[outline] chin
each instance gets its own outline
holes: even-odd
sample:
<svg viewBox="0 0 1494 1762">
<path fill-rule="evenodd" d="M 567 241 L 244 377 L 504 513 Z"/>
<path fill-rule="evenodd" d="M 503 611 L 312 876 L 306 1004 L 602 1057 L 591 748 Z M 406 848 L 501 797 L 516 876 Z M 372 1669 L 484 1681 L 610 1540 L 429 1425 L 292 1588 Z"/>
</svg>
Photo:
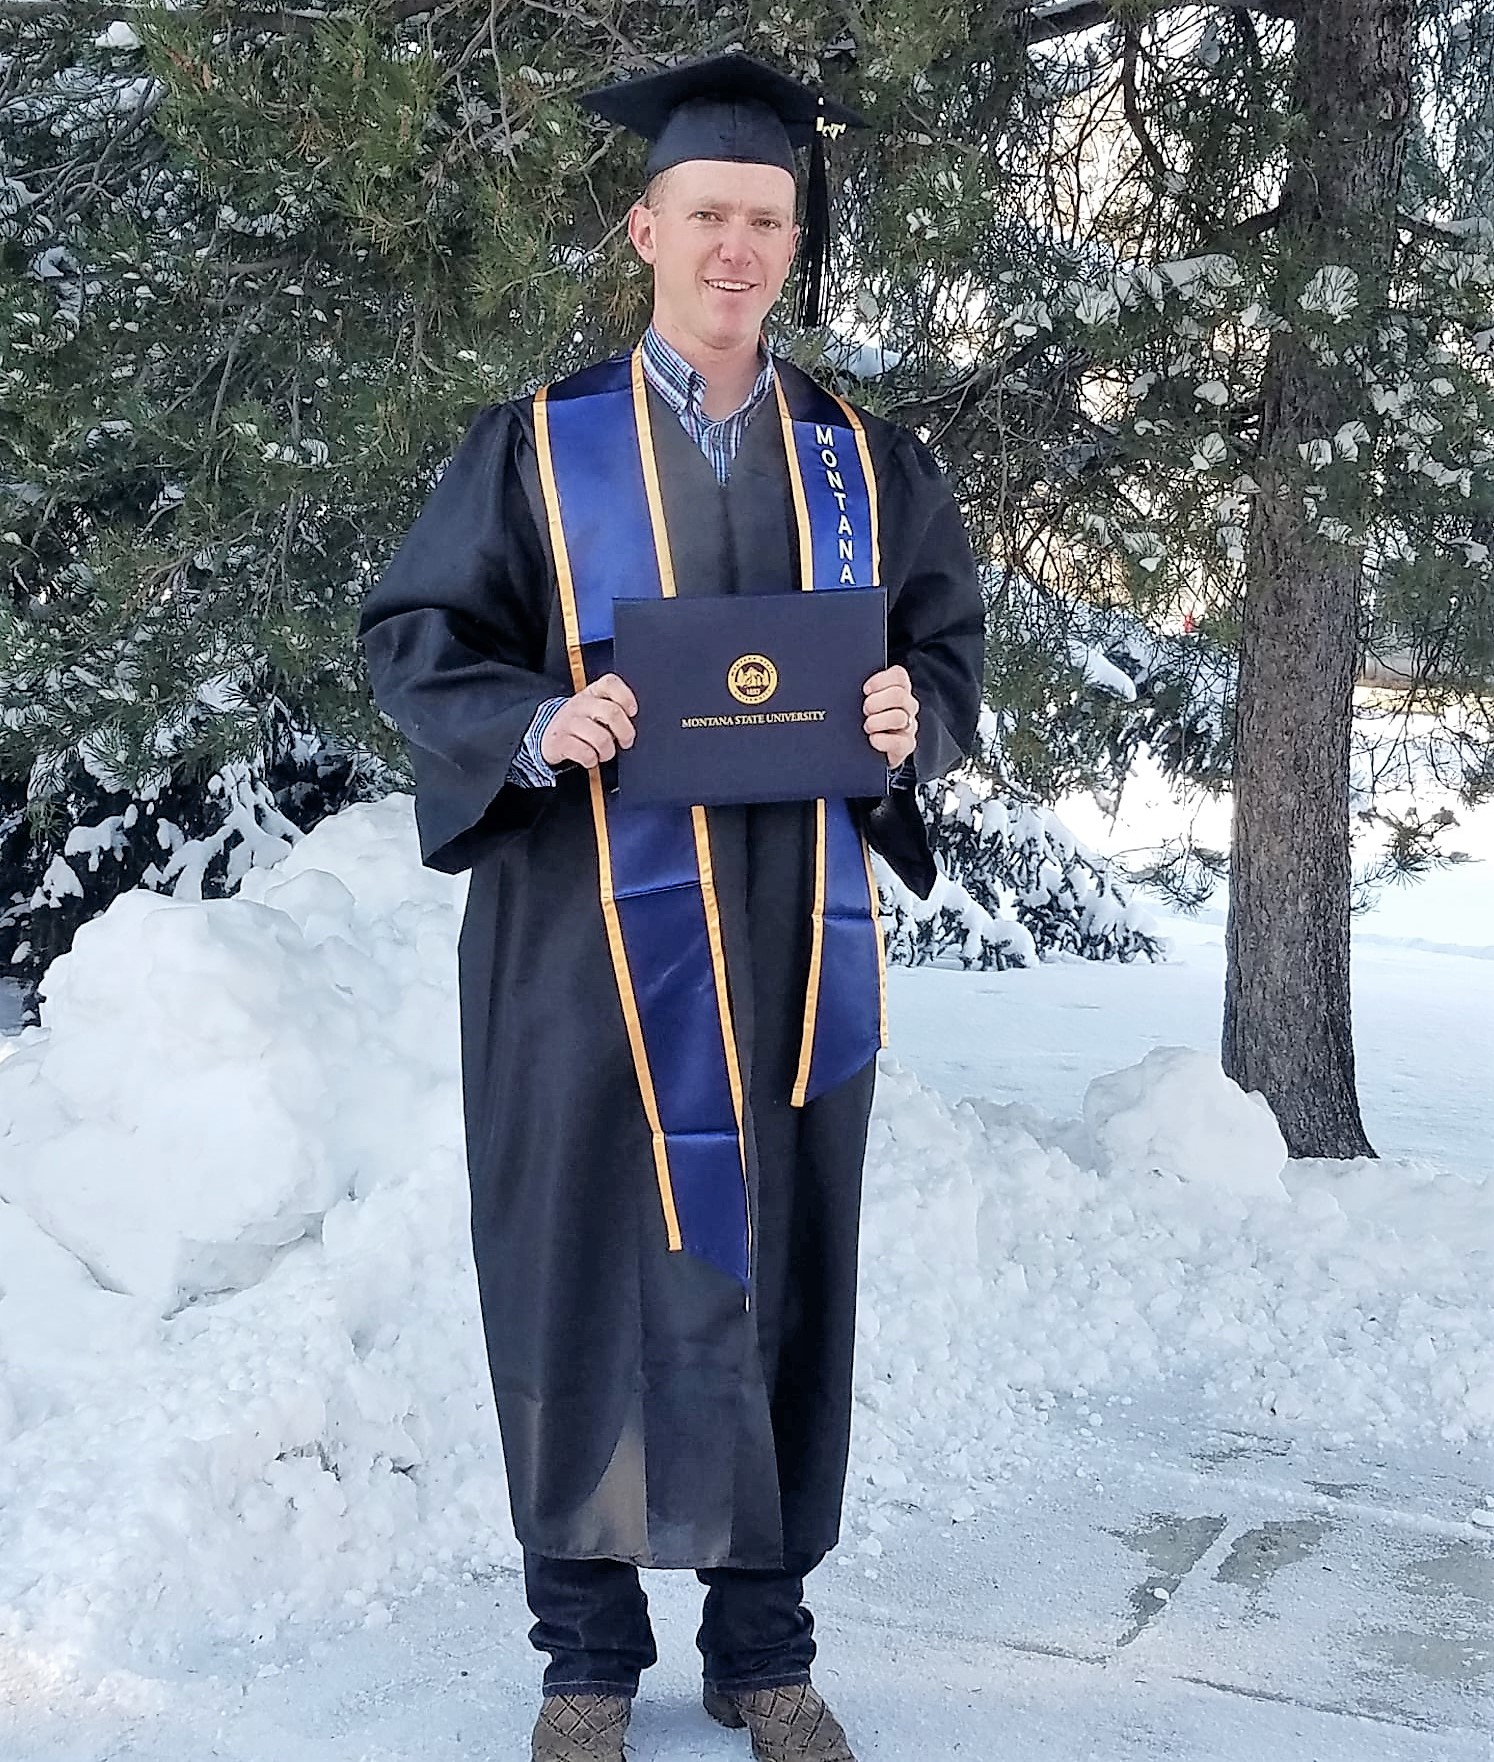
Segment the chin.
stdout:
<svg viewBox="0 0 1494 1762">
<path fill-rule="evenodd" d="M 759 304 L 737 307 L 722 307 L 708 295 L 700 308 L 702 328 L 715 341 L 740 341 L 745 338 L 755 338 L 762 327 L 767 308 Z"/>
<path fill-rule="evenodd" d="M 748 341 L 755 341 L 760 329 L 760 323 L 756 320 L 735 323 L 719 323 L 708 325 L 707 331 L 713 346 L 724 347 L 744 344 Z"/>
<path fill-rule="evenodd" d="M 756 342 L 761 332 L 762 320 L 758 315 L 732 324 L 719 324 L 711 327 L 713 345 L 717 347 L 732 347 Z"/>
</svg>

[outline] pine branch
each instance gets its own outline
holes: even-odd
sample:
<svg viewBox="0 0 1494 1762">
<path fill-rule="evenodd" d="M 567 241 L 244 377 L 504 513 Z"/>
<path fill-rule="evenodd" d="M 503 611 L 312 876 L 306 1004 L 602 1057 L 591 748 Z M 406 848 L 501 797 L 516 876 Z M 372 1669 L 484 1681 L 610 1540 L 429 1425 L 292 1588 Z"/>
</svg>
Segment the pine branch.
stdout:
<svg viewBox="0 0 1494 1762">
<path fill-rule="evenodd" d="M 1025 15 L 1027 42 L 1051 41 L 1105 25 L 1115 20 L 1114 7 L 1105 0 L 1057 0 L 1056 5 L 1003 7 L 1003 11 Z M 225 22 L 251 30 L 289 34 L 308 34 L 332 19 L 366 17 L 364 8 L 334 6 L 326 8 L 235 9 L 222 13 Z M 62 16 L 84 23 L 127 19 L 145 9 L 131 4 L 109 4 L 107 0 L 0 0 L 0 17 L 31 20 Z M 1286 19 L 1299 16 L 1299 0 L 1202 0 L 1216 9 Z M 392 26 L 413 17 L 450 11 L 462 0 L 394 0 L 383 10 L 381 22 Z M 1157 0 L 1150 17 L 1178 10 L 1199 0 Z M 607 28 L 621 47 L 634 48 L 610 24 Z M 178 9 L 186 13 L 200 9 L 184 5 Z M 1126 20 L 1134 25 L 1136 16 L 1128 10 Z"/>
<path fill-rule="evenodd" d="M 1286 208 L 1281 203 L 1235 224 L 1222 224 L 1213 220 L 1179 185 L 1180 181 L 1167 163 L 1148 126 L 1137 79 L 1137 63 L 1143 51 L 1139 34 L 1126 30 L 1122 56 L 1123 113 L 1143 158 L 1153 175 L 1156 190 L 1174 195 L 1180 209 L 1194 221 L 1204 248 L 1215 251 L 1232 250 L 1266 235 L 1280 223 Z"/>
<path fill-rule="evenodd" d="M 337 19 L 363 19 L 367 15 L 362 7 L 331 7 L 324 9 L 247 9 L 216 12 L 226 23 L 253 31 L 278 34 L 310 34 L 322 25 Z M 106 0 L 0 0 L 0 17 L 39 21 L 60 16 L 83 23 L 128 19 L 147 9 L 136 5 L 108 4 Z M 394 0 L 382 13 L 381 22 L 388 27 L 413 17 L 452 10 L 459 0 Z M 204 8 L 183 5 L 177 10 L 185 15 Z"/>
<path fill-rule="evenodd" d="M 1154 140 L 1143 116 L 1136 80 L 1137 63 L 1140 53 L 1140 38 L 1136 31 L 1128 29 L 1125 34 L 1122 61 L 1123 111 L 1131 133 L 1154 177 L 1158 192 L 1178 194 L 1180 203 L 1193 217 L 1196 223 L 1208 226 L 1201 213 L 1178 187 L 1182 180 L 1175 177 Z"/>
<path fill-rule="evenodd" d="M 1470 242 L 1469 235 L 1459 228 L 1440 223 L 1422 216 L 1413 215 L 1403 210 L 1397 210 L 1395 217 L 1396 227 L 1426 241 L 1439 244 L 1466 248 Z"/>
<path fill-rule="evenodd" d="M 1212 250 L 1231 249 L 1263 237 L 1280 224 L 1286 211 L 1284 202 L 1278 204 L 1232 225 L 1221 228 L 1210 234 L 1207 242 Z"/>
<path fill-rule="evenodd" d="M 1078 34 L 1116 21 L 1116 7 L 1105 0 L 1054 0 L 1053 4 L 1018 7 L 1028 18 L 1026 40 L 1030 43 L 1048 41 Z M 1301 0 L 1230 0 L 1203 0 L 1215 9 L 1287 19 L 1299 16 Z M 1138 19 L 1134 8 L 1125 8 L 1125 22 L 1132 26 L 1171 11 L 1179 10 L 1197 0 L 1158 0 L 1147 19 Z"/>
<path fill-rule="evenodd" d="M 1015 381 L 1020 381 L 1029 365 L 1037 363 L 1051 346 L 1050 339 L 1037 338 L 1007 358 L 983 367 L 973 368 L 958 379 L 939 387 L 931 387 L 920 397 L 895 401 L 891 411 L 896 420 L 910 426 L 950 426 L 999 388 L 1008 396 L 1016 395 Z"/>
</svg>

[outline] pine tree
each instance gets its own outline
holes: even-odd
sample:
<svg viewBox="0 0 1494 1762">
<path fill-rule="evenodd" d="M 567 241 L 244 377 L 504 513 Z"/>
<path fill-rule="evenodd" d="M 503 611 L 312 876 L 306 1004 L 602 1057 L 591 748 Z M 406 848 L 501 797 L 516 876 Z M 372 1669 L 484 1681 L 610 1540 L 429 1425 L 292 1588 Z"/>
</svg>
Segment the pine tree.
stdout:
<svg viewBox="0 0 1494 1762">
<path fill-rule="evenodd" d="M 619 233 L 640 164 L 571 102 L 578 90 L 658 61 L 738 45 L 820 81 L 877 125 L 836 145 L 839 233 L 827 330 L 772 339 L 863 404 L 922 430 L 948 467 L 978 546 L 994 558 L 989 681 L 1012 785 L 1043 801 L 1067 786 L 1114 790 L 1141 743 L 1211 786 L 1227 781 L 1247 535 L 1258 496 L 1265 364 L 1277 333 L 1346 335 L 1342 286 L 1278 307 L 1296 37 L 1290 0 L 1238 6 L 884 4 L 871 15 L 815 0 L 727 6 L 575 4 L 283 13 L 221 4 L 107 14 L 45 1 L 0 15 L 0 138 L 9 172 L 0 187 L 0 544 L 10 589 L 0 611 L 0 956 L 29 975 L 113 889 L 165 873 L 174 839 L 214 852 L 196 873 L 205 892 L 225 889 L 256 844 L 405 778 L 399 739 L 372 708 L 352 632 L 361 599 L 476 408 L 616 348 L 642 328 L 647 284 Z M 1426 3 L 1396 272 L 1379 325 L 1362 314 L 1359 414 L 1310 444 L 1304 495 L 1325 537 L 1365 557 L 1361 614 L 1368 646 L 1409 656 L 1433 712 L 1462 718 L 1461 775 L 1470 788 L 1494 786 L 1487 718 L 1491 402 L 1488 187 L 1475 176 L 1489 101 L 1490 6 Z M 1096 683 L 1097 657 L 1132 678 L 1132 698 Z M 103 842 L 113 854 L 93 873 L 65 844 Z"/>
<path fill-rule="evenodd" d="M 1321 437 L 1346 435 L 1355 449 L 1370 438 L 1358 415 L 1371 328 L 1357 324 L 1349 335 L 1282 329 L 1268 352 L 1257 474 L 1262 482 L 1249 535 L 1234 774 L 1234 812 L 1223 1047 L 1225 1068 L 1244 1088 L 1264 1092 L 1295 1155 L 1373 1155 L 1361 1121 L 1355 1087 L 1349 968 L 1349 757 L 1363 562 L 1347 522 L 1326 533 L 1312 493 Z M 1410 0 L 1328 0 L 1298 22 L 1291 168 L 1282 197 L 1284 248 L 1273 305 L 1299 304 L 1343 324 L 1365 307 L 1383 324 L 1409 119 L 1414 23 Z"/>
<path fill-rule="evenodd" d="M 951 137 L 934 155 L 915 139 L 930 98 L 967 89 L 963 19 L 901 0 L 853 39 L 823 10 L 635 7 L 623 35 L 606 7 L 515 7 L 498 23 L 482 8 L 335 15 L 146 7 L 92 31 L 68 5 L 0 19 L 13 82 L 0 122 L 10 177 L 0 209 L 0 316 L 11 361 L 1 432 L 9 593 L 0 621 L 0 957 L 34 979 L 83 918 L 130 884 L 231 888 L 245 863 L 343 802 L 403 779 L 400 742 L 371 706 L 351 632 L 362 593 L 408 523 L 472 410 L 616 347 L 642 327 L 646 282 L 618 235 L 639 167 L 571 102 L 576 90 L 641 65 L 738 41 L 846 92 L 891 130 L 893 161 L 847 160 L 843 203 L 870 247 L 891 226 L 906 241 L 893 275 L 924 277 L 923 249 L 902 220 L 936 166 L 966 163 L 966 144 Z M 1020 84 L 1021 40 L 994 30 L 992 98 Z M 1006 205 L 998 158 L 967 195 L 983 209 Z M 820 338 L 791 338 L 797 354 L 826 372 Z M 868 403 L 888 406 L 898 387 L 863 384 Z M 947 321 L 941 368 L 957 347 L 958 322 Z"/>
<path fill-rule="evenodd" d="M 1365 660 L 1396 654 L 1414 689 L 1404 707 L 1431 705 L 1457 725 L 1465 799 L 1489 791 L 1491 429 L 1490 194 L 1457 156 L 1473 116 L 1487 116 L 1492 22 L 1486 6 L 1312 8 L 1292 24 L 1258 15 L 1292 8 L 1238 8 L 1225 21 L 1176 7 L 1118 8 L 1109 38 L 1055 65 L 1054 76 L 1083 94 L 1091 139 L 1103 135 L 1112 74 L 1125 152 L 1087 199 L 1156 244 L 1072 293 L 1010 307 L 1014 338 L 1051 333 L 1050 371 L 1069 345 L 1068 372 L 1093 400 L 1106 358 L 1132 375 L 1086 441 L 1073 420 L 1068 474 L 1041 493 L 1069 504 L 1071 545 L 1045 579 L 1063 586 L 1088 560 L 1102 584 L 1119 571 L 1125 594 L 1074 586 L 1072 601 L 1105 599 L 1145 618 L 1184 604 L 1232 650 L 1245 633 L 1228 722 L 1237 808 L 1225 1065 L 1248 1087 L 1264 1089 L 1299 1155 L 1367 1152 L 1354 1097 L 1348 987 L 1350 692 Z M 1449 815 L 1433 813 L 1391 826 L 1396 861 L 1419 861 Z M 979 443 L 980 419 L 963 387 L 956 417 Z M 1416 146 L 1410 174 L 1400 176 L 1408 136 Z M 1370 73 L 1355 61 L 1360 52 L 1380 54 Z"/>
</svg>

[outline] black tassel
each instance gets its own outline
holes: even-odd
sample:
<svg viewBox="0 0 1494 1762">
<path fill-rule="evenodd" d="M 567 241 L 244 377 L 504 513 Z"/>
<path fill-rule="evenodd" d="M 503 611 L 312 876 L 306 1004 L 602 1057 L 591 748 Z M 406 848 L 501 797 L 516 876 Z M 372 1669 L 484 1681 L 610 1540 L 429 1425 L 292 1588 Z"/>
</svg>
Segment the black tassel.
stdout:
<svg viewBox="0 0 1494 1762">
<path fill-rule="evenodd" d="M 807 328 L 819 327 L 823 320 L 824 279 L 829 243 L 829 193 L 824 147 L 826 132 L 822 114 L 817 120 L 811 148 L 806 197 L 798 294 L 798 323 Z"/>
</svg>

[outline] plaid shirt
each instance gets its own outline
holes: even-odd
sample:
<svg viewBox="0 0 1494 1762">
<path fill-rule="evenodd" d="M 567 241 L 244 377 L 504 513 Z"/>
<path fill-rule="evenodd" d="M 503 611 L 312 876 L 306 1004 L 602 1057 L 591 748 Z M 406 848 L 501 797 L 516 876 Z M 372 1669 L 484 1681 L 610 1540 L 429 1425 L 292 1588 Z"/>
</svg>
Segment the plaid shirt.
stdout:
<svg viewBox="0 0 1494 1762">
<path fill-rule="evenodd" d="M 725 484 L 748 419 L 773 389 L 776 374 L 772 358 L 760 341 L 758 355 L 760 371 L 744 402 L 733 412 L 718 421 L 705 416 L 703 405 L 707 382 L 650 324 L 642 340 L 642 364 L 647 380 L 675 412 L 685 430 L 705 454 L 719 484 Z"/>
<path fill-rule="evenodd" d="M 686 432 L 703 451 L 719 484 L 725 484 L 748 419 L 774 388 L 775 371 L 771 355 L 759 341 L 760 372 L 742 405 L 719 421 L 707 417 L 702 404 L 708 381 L 665 340 L 651 323 L 642 338 L 642 364 L 646 379 L 674 411 Z M 568 698 L 564 695 L 545 700 L 538 708 L 529 729 L 510 766 L 507 781 L 532 788 L 553 785 L 557 773 L 540 754 L 540 741 L 552 717 Z M 909 787 L 914 781 L 911 759 L 889 771 L 891 787 Z"/>
</svg>

